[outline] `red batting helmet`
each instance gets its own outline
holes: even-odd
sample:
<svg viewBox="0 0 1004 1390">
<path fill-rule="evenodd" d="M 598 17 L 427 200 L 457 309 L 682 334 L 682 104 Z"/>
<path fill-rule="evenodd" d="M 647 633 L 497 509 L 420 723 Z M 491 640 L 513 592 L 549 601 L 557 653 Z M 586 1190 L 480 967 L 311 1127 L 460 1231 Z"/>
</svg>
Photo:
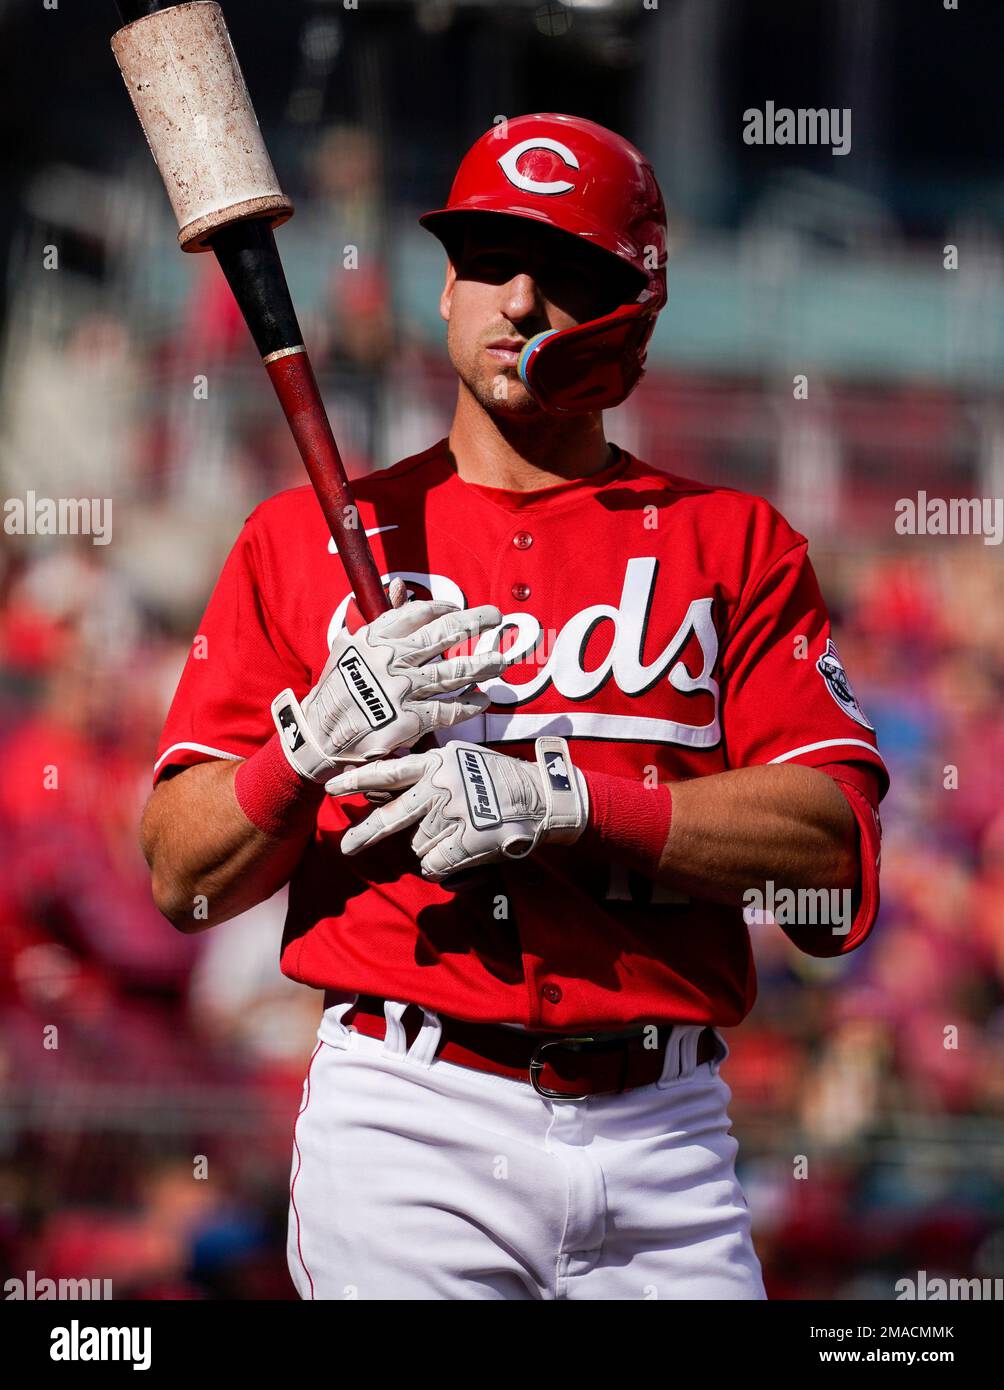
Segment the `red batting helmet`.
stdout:
<svg viewBox="0 0 1004 1390">
<path fill-rule="evenodd" d="M 474 144 L 460 165 L 445 208 L 425 214 L 419 221 L 448 245 L 449 227 L 459 214 L 490 213 L 526 218 L 575 236 L 617 258 L 638 273 L 638 297 L 602 317 L 565 330 L 550 330 L 533 337 L 520 352 L 519 373 L 530 393 L 545 408 L 555 413 L 591 412 L 616 405 L 625 399 L 643 374 L 647 346 L 659 312 L 666 301 L 666 213 L 653 168 L 633 145 L 608 129 L 586 119 L 560 114 L 536 114 L 512 118 L 490 129 Z"/>
</svg>

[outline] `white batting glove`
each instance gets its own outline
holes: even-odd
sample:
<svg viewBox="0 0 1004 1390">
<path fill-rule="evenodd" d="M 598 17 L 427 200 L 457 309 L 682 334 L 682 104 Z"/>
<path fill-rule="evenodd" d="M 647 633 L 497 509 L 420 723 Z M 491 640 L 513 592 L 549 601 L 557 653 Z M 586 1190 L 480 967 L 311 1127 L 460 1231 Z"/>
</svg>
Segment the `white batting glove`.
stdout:
<svg viewBox="0 0 1004 1390">
<path fill-rule="evenodd" d="M 300 775 L 320 784 L 343 766 L 390 755 L 395 748 L 410 747 L 427 733 L 473 718 L 491 702 L 484 692 L 464 688 L 499 675 L 507 663 L 506 656 L 494 650 L 438 661 L 433 659 L 465 639 L 502 624 L 502 613 L 492 605 L 460 610 L 451 602 L 435 600 L 407 601 L 403 582 L 393 581 L 390 591 L 394 607 L 350 635 L 344 630 L 336 637 L 318 682 L 300 702 L 290 688 L 277 695 L 270 707 L 287 759 Z M 442 698 L 458 690 L 461 694 L 452 699 Z"/>
<path fill-rule="evenodd" d="M 456 740 L 436 749 L 347 770 L 325 783 L 329 794 L 403 792 L 392 801 L 380 806 L 342 836 L 341 851 L 349 856 L 417 823 L 412 845 L 421 862 L 422 876 L 437 883 L 456 873 L 504 858 L 519 859 L 527 856 L 543 841 L 574 843 L 586 826 L 589 801 L 585 778 L 572 764 L 565 739 L 548 735 L 535 740 L 536 762 L 515 758 L 474 743 Z"/>
</svg>

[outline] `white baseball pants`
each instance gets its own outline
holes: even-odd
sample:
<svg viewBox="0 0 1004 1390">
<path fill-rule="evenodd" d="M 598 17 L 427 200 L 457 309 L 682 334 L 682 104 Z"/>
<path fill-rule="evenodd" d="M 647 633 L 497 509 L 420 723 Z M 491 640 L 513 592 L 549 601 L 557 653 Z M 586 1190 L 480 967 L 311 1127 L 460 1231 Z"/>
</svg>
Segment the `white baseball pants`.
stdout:
<svg viewBox="0 0 1004 1390">
<path fill-rule="evenodd" d="M 547 1101 L 526 1084 L 435 1059 L 441 1024 L 430 1011 L 409 1050 L 401 1020 L 407 1004 L 386 1004 L 387 1036 L 382 1042 L 353 1031 L 340 1022 L 355 997 L 326 1009 L 307 1073 L 294 1135 L 287 1259 L 295 1287 L 303 1299 L 438 1300 L 499 1299 L 645 1300 L 758 1300 L 766 1297 L 750 1234 L 750 1215 L 733 1167 L 737 1148 L 726 1109 L 732 1094 L 718 1071 L 729 1050 L 720 1036 L 720 1057 L 695 1067 L 699 1026 L 675 1026 L 658 1083 L 583 1101 Z"/>
</svg>

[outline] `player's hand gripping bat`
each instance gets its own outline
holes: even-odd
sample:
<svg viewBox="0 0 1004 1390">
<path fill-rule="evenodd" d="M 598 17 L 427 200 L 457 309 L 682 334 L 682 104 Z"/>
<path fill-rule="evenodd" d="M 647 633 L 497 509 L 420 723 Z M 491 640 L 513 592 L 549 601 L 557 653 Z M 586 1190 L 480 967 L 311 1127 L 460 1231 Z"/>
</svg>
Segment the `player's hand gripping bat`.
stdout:
<svg viewBox="0 0 1004 1390">
<path fill-rule="evenodd" d="M 250 330 L 276 392 L 366 623 L 390 607 L 364 532 L 296 318 L 272 229 L 292 216 L 294 206 L 279 187 L 219 5 L 209 0 L 163 6 L 159 0 L 116 0 L 123 25 L 113 36 L 111 46 L 178 220 L 180 246 L 186 252 L 214 251 Z"/>
</svg>

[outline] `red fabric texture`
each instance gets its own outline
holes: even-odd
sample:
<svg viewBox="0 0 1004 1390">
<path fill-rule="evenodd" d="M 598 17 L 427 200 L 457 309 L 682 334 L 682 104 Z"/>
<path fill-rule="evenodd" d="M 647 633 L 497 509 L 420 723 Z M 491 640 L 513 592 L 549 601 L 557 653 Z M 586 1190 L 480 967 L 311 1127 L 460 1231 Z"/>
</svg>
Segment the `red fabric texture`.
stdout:
<svg viewBox="0 0 1004 1390">
<path fill-rule="evenodd" d="M 286 758 L 277 731 L 266 744 L 239 766 L 235 775 L 234 790 L 237 801 L 247 819 L 266 835 L 282 838 L 301 832 L 314 816 L 325 795 L 324 788 L 299 776 Z"/>
<path fill-rule="evenodd" d="M 583 774 L 589 792 L 589 811 L 587 824 L 580 841 L 583 849 L 605 855 L 651 878 L 656 875 L 669 832 L 672 812 L 672 798 L 669 786 L 648 787 L 636 780 L 592 771 Z"/>
</svg>

